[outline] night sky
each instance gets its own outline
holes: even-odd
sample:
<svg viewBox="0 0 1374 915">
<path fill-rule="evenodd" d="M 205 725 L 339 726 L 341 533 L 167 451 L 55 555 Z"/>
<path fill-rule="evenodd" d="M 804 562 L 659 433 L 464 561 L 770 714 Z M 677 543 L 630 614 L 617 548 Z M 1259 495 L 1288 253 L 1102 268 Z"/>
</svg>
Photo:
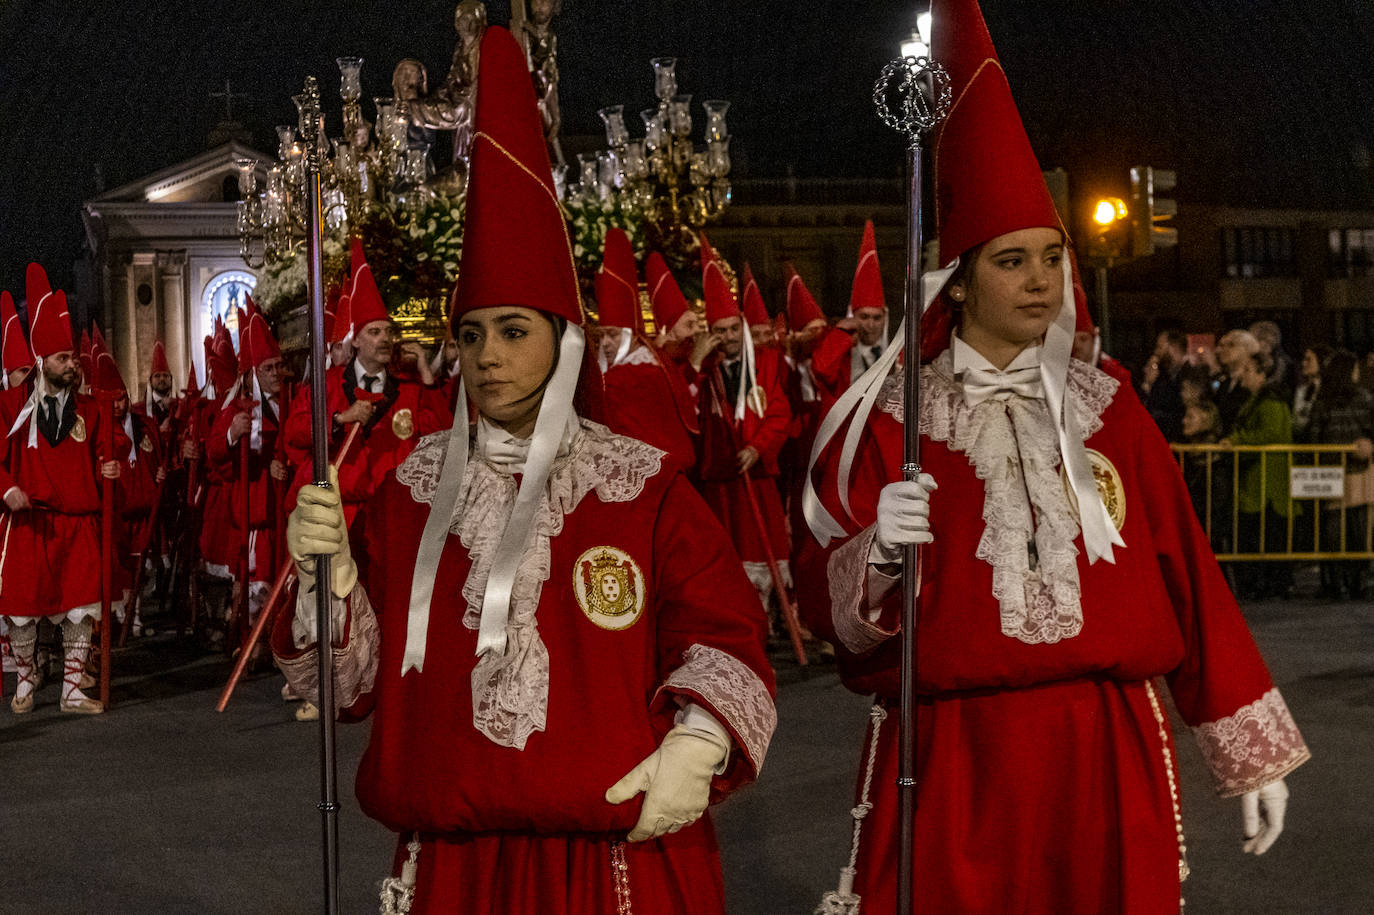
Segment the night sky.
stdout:
<svg viewBox="0 0 1374 915">
<path fill-rule="evenodd" d="M 1341 208 L 1374 207 L 1371 175 L 1374 5 L 1364 0 L 1325 0 L 1305 3 L 1231 0 L 985 0 L 984 12 L 1043 167 L 1066 166 L 1077 190 L 1123 186 L 1131 163 L 1177 168 L 1179 201 Z M 446 74 L 453 47 L 452 1 L 320 2 L 277 0 L 181 4 L 128 0 L 113 2 L 0 2 L 0 286 L 22 293 L 23 264 L 41 259 L 59 284 L 68 284 L 81 243 L 80 202 L 94 194 L 97 164 L 109 189 L 201 152 L 224 103 L 208 97 L 228 79 L 248 97 L 234 104 L 262 150 L 275 149 L 271 126 L 296 119 L 290 99 L 310 72 L 321 78 L 333 126 L 338 124 L 336 56 L 363 56 L 365 94 L 387 96 L 394 62 L 411 55 L 428 64 L 432 86 Z M 681 91 L 732 100 L 729 120 L 738 153 L 736 176 L 890 176 L 898 173 L 901 154 L 895 138 L 874 118 L 869 98 L 873 79 L 914 22 L 915 2 L 666 0 L 630 3 L 567 0 L 558 24 L 565 134 L 601 133 L 596 108 L 621 101 L 633 112 L 652 102 L 651 56 L 677 55 Z M 488 3 L 492 24 L 508 21 L 508 2 Z"/>
</svg>

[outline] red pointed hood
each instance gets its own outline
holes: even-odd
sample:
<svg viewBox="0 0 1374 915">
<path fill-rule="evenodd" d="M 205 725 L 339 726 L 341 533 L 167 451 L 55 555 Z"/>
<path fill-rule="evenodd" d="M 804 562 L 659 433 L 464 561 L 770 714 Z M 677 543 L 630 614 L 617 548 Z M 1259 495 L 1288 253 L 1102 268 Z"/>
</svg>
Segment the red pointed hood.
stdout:
<svg viewBox="0 0 1374 915">
<path fill-rule="evenodd" d="M 3 370 L 7 377 L 11 372 L 32 366 L 34 360 L 26 339 L 24 327 L 11 294 L 7 291 L 0 291 L 0 322 L 3 326 L 3 342 L 0 346 L 0 360 L 3 364 Z"/>
<path fill-rule="evenodd" d="M 701 237 L 701 249 L 702 279 L 705 303 L 706 320 L 708 324 L 740 316 L 739 305 L 719 259 L 703 233 Z"/>
<path fill-rule="evenodd" d="M 742 295 L 744 320 L 748 326 L 765 325 L 770 323 L 769 315 L 758 285 L 752 273 L 749 263 L 746 260 L 743 270 L 743 291 Z"/>
<path fill-rule="evenodd" d="M 582 313 L 570 238 L 554 188 L 543 127 L 523 50 L 505 28 L 488 26 L 481 44 L 474 128 L 465 213 L 465 236 L 458 282 L 449 319 L 456 323 L 466 312 L 485 307 L 513 305 L 535 308 L 581 325 Z"/>
<path fill-rule="evenodd" d="M 849 315 L 862 308 L 871 308 L 882 309 L 886 307 L 876 247 L 873 222 L 869 219 L 865 224 L 858 260 L 853 280 L 849 310 Z"/>
<path fill-rule="evenodd" d="M 90 386 L 93 390 L 103 392 L 118 399 L 128 397 L 127 388 L 115 360 L 109 352 L 101 346 L 93 348 L 93 358 L 94 366 L 93 373 L 89 381 Z"/>
<path fill-rule="evenodd" d="M 241 375 L 250 371 L 253 367 L 249 346 L 250 320 L 245 308 L 236 308 L 236 320 L 238 328 L 238 335 L 239 345 L 236 357 L 237 367 L 237 373 Z"/>
<path fill-rule="evenodd" d="M 248 357 L 248 364 L 254 369 L 261 367 L 265 362 L 281 355 L 279 346 L 265 318 L 260 312 L 255 314 L 249 319 L 247 336 L 241 335 L 240 354 L 240 364 L 245 351 Z"/>
<path fill-rule="evenodd" d="M 1071 248 L 1067 248 L 1066 255 L 1070 261 L 1075 309 L 1075 331 L 1091 331 L 1095 326 L 1088 308 L 1086 291 L 1080 274 L 1076 252 Z"/>
<path fill-rule="evenodd" d="M 360 238 L 354 237 L 351 241 L 351 276 L 345 293 L 348 303 L 350 332 L 355 337 L 367 325 L 376 321 L 390 322 L 390 318 L 371 269 L 366 260 Z"/>
<path fill-rule="evenodd" d="M 825 315 L 811 294 L 792 263 L 788 262 L 785 266 L 787 281 L 787 297 L 786 308 L 790 329 L 795 332 L 800 331 L 813 321 L 825 319 Z"/>
<path fill-rule="evenodd" d="M 222 320 L 217 317 L 215 321 L 214 332 L 208 357 L 207 369 L 219 397 L 225 396 L 234 383 L 235 377 L 239 374 L 237 357 L 234 350 L 231 335 Z"/>
<path fill-rule="evenodd" d="M 75 350 L 65 292 L 52 290 L 45 271 L 38 263 L 30 263 L 26 272 L 26 309 L 30 319 L 30 341 L 31 351 L 35 360 L 61 352 Z"/>
<path fill-rule="evenodd" d="M 656 251 L 649 254 L 646 260 L 646 277 L 655 325 L 659 331 L 671 329 L 690 307 L 662 256 Z"/>
<path fill-rule="evenodd" d="M 632 246 L 628 236 L 623 230 L 613 227 L 607 231 L 603 252 L 603 263 L 594 280 L 599 325 L 640 330 L 638 279 L 637 269 Z"/>
<path fill-rule="evenodd" d="M 149 376 L 159 373 L 170 373 L 171 370 L 167 359 L 165 347 L 163 341 L 160 338 L 156 339 L 153 347 L 149 372 Z"/>
<path fill-rule="evenodd" d="M 1026 228 L 1047 227 L 1064 230 L 1021 121 L 1007 81 L 976 0 L 933 0 L 934 46 L 939 49 L 938 58 L 950 75 L 954 105 L 937 133 L 934 145 L 934 175 L 939 261 L 943 265 L 998 236 Z M 931 360 L 948 346 L 954 323 L 954 305 L 942 291 L 921 321 L 921 361 Z"/>
</svg>

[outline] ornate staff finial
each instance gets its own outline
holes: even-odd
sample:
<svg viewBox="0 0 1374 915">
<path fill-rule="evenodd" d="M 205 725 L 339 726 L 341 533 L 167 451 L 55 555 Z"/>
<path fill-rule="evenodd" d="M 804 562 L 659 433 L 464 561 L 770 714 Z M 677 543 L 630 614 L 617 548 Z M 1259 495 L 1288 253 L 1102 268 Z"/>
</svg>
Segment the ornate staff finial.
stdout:
<svg viewBox="0 0 1374 915">
<path fill-rule="evenodd" d="M 307 171 L 312 174 L 317 174 L 321 168 L 323 156 L 326 150 L 325 144 L 321 141 L 323 136 L 321 103 L 318 82 L 314 76 L 307 76 L 299 105 L 298 132 L 303 149 Z"/>
<path fill-rule="evenodd" d="M 874 84 L 873 100 L 880 119 L 889 127 L 902 134 L 913 144 L 919 144 L 923 134 L 937 126 L 948 115 L 952 102 L 952 89 L 947 71 L 937 63 L 926 57 L 909 56 L 888 62 Z M 895 94 L 898 105 L 895 112 L 890 102 Z"/>
</svg>

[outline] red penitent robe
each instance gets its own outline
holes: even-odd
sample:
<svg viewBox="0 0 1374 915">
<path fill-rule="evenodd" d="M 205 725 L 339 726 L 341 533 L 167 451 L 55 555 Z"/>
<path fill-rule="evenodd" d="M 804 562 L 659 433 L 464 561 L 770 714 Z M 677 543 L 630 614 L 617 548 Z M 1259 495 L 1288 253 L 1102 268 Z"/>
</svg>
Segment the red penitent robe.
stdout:
<svg viewBox="0 0 1374 915">
<path fill-rule="evenodd" d="M 667 453 L 674 469 L 688 472 L 695 464 L 695 438 L 698 433 L 696 402 L 678 366 L 670 364 L 647 345 L 641 345 L 630 353 L 624 362 L 610 367 L 603 375 L 609 427 L 617 433 L 644 441 Z"/>
<path fill-rule="evenodd" d="M 0 616 L 51 616 L 81 608 L 91 608 L 85 615 L 99 617 L 101 556 L 100 533 L 101 490 L 98 450 L 101 433 L 100 411 L 94 398 L 71 391 L 62 415 L 57 445 L 38 432 L 34 447 L 28 447 L 30 429 L 38 423 L 37 409 L 5 440 L 0 465 L 0 495 L 16 486 L 26 494 L 33 507 L 16 513 L 4 508 L 3 530 L 0 534 Z M 0 434 L 9 433 L 29 397 L 28 386 L 0 392 Z"/>
<path fill-rule="evenodd" d="M 721 404 L 716 394 L 717 385 L 722 392 L 726 391 L 719 358 L 714 354 L 703 364 L 698 413 L 701 430 L 696 476 L 700 491 L 731 536 L 737 552 L 745 563 L 761 563 L 766 560 L 764 542 L 769 544 L 777 561 L 785 562 L 790 552 L 781 501 L 774 479 L 778 473 L 778 455 L 788 435 L 791 413 L 784 384 L 785 365 L 778 350 L 762 348 L 756 350 L 756 381 L 763 394 L 763 414 L 747 406 L 742 423 L 736 424 L 733 403 Z M 768 540 L 761 538 L 738 467 L 737 452 L 749 445 L 760 455 L 749 474 Z"/>
<path fill-rule="evenodd" d="M 205 516 L 201 539 L 202 557 L 212 570 L 228 577 L 236 577 L 244 533 L 242 525 L 245 488 L 241 472 L 240 444 L 228 442 L 229 430 L 235 416 L 244 409 L 239 399 L 233 399 L 220 411 L 206 440 L 206 464 L 213 483 L 207 495 Z M 272 479 L 269 470 L 271 461 L 277 457 L 278 415 L 269 403 L 263 410 L 260 449 L 248 449 L 246 498 L 248 507 L 249 581 L 270 582 L 275 577 L 275 538 L 283 512 L 282 499 L 288 483 Z"/>
<path fill-rule="evenodd" d="M 850 387 L 852 371 L 852 352 L 855 341 L 854 334 L 832 326 L 824 331 L 815 346 L 812 357 L 812 375 L 822 403 L 822 415 Z"/>
<path fill-rule="evenodd" d="M 389 371 L 371 420 L 364 426 L 339 471 L 340 487 L 350 518 L 372 495 L 385 477 L 408 456 L 421 436 L 449 427 L 452 421 L 447 392 L 438 388 L 426 388 L 414 381 L 398 379 Z M 287 509 L 294 507 L 297 491 L 313 479 L 311 400 L 309 385 L 303 385 L 293 401 L 284 425 L 284 451 L 289 462 L 296 470 L 287 496 Z M 331 368 L 326 374 L 327 408 L 331 427 L 330 456 L 336 455 L 348 431 L 343 425 L 333 422 L 332 417 L 347 410 L 360 397 L 353 360 L 345 365 Z"/>
<path fill-rule="evenodd" d="M 114 432 L 115 457 L 121 462 L 121 474 L 115 484 L 115 497 L 118 514 L 116 537 L 118 548 L 117 559 L 124 573 L 121 584 L 125 587 L 131 586 L 140 550 L 151 533 L 151 510 L 158 491 L 157 472 L 163 466 L 166 458 L 158 429 L 154 421 L 143 415 L 131 412 L 128 418 L 135 438 L 131 440 L 122 423 L 117 423 Z"/>
<path fill-rule="evenodd" d="M 1309 754 L 1267 670 L 1192 511 L 1186 488 L 1165 442 L 1134 395 L 1098 370 L 1073 362 L 1068 396 L 1092 453 L 1096 480 L 1127 546 L 1115 550 L 1115 562 L 1088 563 L 1058 468 L 1058 446 L 1043 401 L 992 399 L 968 409 L 946 354 L 922 370 L 922 468 L 938 481 L 929 506 L 934 543 L 924 549 L 918 647 L 916 878 L 923 913 L 1178 913 L 1182 824 L 1176 805 L 1176 770 L 1159 678 L 1200 743 L 1219 792 L 1231 797 L 1286 775 Z M 846 683 L 858 692 L 875 692 L 890 715 L 879 727 L 872 811 L 863 822 L 857 886 L 865 911 L 890 911 L 895 905 L 897 709 L 900 663 L 900 586 L 873 607 L 866 588 L 879 581 L 867 566 L 880 487 L 900 477 L 903 432 L 900 369 L 885 383 L 854 464 L 851 536 L 811 550 L 798 567 L 801 608 L 813 631 L 834 643 Z M 833 460 L 816 471 L 824 501 L 838 519 L 835 483 Z M 1014 507 L 1022 486 L 1034 508 L 1034 523 Z M 1026 530 L 1037 544 L 1037 571 L 1031 574 Z M 1018 417 L 1012 436 L 994 413 Z"/>
<path fill-rule="evenodd" d="M 339 701 L 353 718 L 372 713 L 371 739 L 358 773 L 357 790 L 364 811 L 398 833 L 401 849 L 416 834 L 421 842 L 413 915 L 460 911 L 472 915 L 583 915 L 617 911 L 627 889 L 634 912 L 652 915 L 722 913 L 722 881 L 709 817 L 655 841 L 631 844 L 622 841 L 639 816 L 640 800 L 608 805 L 604 791 L 655 749 L 683 701 L 695 702 L 717 717 L 735 745 L 712 790 L 717 798 L 756 777 L 774 725 L 773 685 L 756 598 L 719 526 L 682 475 L 663 468 L 664 453 L 585 421 L 570 448 L 554 464 L 546 501 L 515 580 L 505 656 L 514 662 L 511 680 L 474 674 L 477 631 L 485 579 L 516 493 L 515 480 L 486 462 L 473 459 L 435 579 L 423 669 L 401 674 L 416 553 L 446 449 L 447 433 L 428 437 L 380 488 L 352 527 L 352 546 L 360 581 L 348 598 L 348 629 L 337 648 Z M 273 650 L 289 680 L 306 692 L 314 690 L 315 647 L 296 649 L 288 615 L 273 630 Z M 623 855 L 625 884 L 617 883 L 615 864 Z"/>
</svg>

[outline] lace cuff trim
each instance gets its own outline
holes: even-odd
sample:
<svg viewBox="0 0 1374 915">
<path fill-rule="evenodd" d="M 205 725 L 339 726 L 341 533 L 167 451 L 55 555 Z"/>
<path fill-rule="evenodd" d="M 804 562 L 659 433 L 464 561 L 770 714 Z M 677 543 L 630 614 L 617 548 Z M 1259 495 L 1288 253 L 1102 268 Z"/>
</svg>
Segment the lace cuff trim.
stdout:
<svg viewBox="0 0 1374 915">
<path fill-rule="evenodd" d="M 1218 793 L 1221 797 L 1233 797 L 1255 790 L 1284 777 L 1310 758 L 1310 753 L 1278 689 L 1274 687 L 1256 701 L 1217 721 L 1205 723 L 1194 728 L 1196 738 L 1214 779 Z"/>
<path fill-rule="evenodd" d="M 333 648 L 335 679 L 334 695 L 336 711 L 350 707 L 374 688 L 378 666 L 380 637 L 376 616 L 363 588 L 355 585 L 347 600 L 332 598 L 336 606 L 346 604 L 350 619 L 350 632 L 346 644 Z M 314 646 L 294 659 L 277 658 L 276 663 L 295 693 L 318 705 L 318 646 Z M 314 600 L 313 595 L 301 594 L 297 600 Z"/>
<path fill-rule="evenodd" d="M 760 771 L 777 722 L 776 707 L 766 687 L 756 674 L 740 660 L 718 649 L 700 644 L 693 644 L 684 652 L 682 664 L 670 674 L 660 690 L 685 690 L 699 698 L 721 722 L 731 730 L 737 743 L 748 757 L 756 776 Z"/>
<path fill-rule="evenodd" d="M 833 551 L 827 565 L 833 628 L 842 645 L 853 654 L 862 655 L 872 650 L 895 634 L 874 624 L 867 619 L 865 601 L 869 567 L 868 559 L 876 533 L 876 526 L 870 526 Z"/>
</svg>

